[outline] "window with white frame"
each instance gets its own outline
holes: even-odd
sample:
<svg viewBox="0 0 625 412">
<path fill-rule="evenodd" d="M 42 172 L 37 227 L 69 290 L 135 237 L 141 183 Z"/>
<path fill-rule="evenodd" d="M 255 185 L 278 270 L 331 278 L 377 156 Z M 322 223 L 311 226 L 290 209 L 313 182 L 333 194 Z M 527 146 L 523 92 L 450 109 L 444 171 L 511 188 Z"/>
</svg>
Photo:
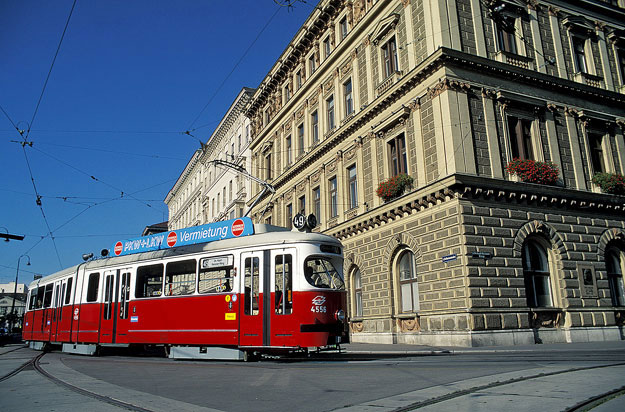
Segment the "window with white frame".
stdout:
<svg viewBox="0 0 625 412">
<path fill-rule="evenodd" d="M 536 236 L 527 238 L 522 247 L 522 259 L 525 287 L 526 298 L 528 307 L 552 307 L 553 303 L 550 274 L 550 263 L 546 240 Z"/>
<path fill-rule="evenodd" d="M 623 279 L 623 272 L 624 254 L 622 250 L 615 245 L 611 245 L 606 249 L 605 256 L 606 268 L 612 303 L 613 306 L 625 306 L 625 291 Z"/>
<path fill-rule="evenodd" d="M 617 48 L 616 52 L 617 66 L 618 73 L 620 74 L 621 84 L 623 86 L 625 86 L 625 46 Z"/>
<path fill-rule="evenodd" d="M 324 58 L 326 59 L 330 56 L 331 52 L 331 43 L 330 38 L 328 35 L 323 41 Z"/>
<path fill-rule="evenodd" d="M 299 213 L 305 214 L 306 212 L 306 199 L 305 195 L 303 195 L 298 198 L 298 209 Z"/>
<path fill-rule="evenodd" d="M 348 194 L 349 208 L 352 209 L 357 207 L 358 203 L 357 182 L 356 165 L 353 165 L 347 168 L 348 182 Z"/>
<path fill-rule="evenodd" d="M 329 205 L 330 217 L 334 218 L 334 217 L 338 216 L 338 194 L 337 179 L 335 175 L 334 177 L 330 178 L 328 182 L 328 193 L 330 202 Z"/>
<path fill-rule="evenodd" d="M 353 90 L 352 81 L 350 77 L 344 84 L 343 82 L 344 101 L 345 115 L 347 116 L 351 115 L 354 111 Z"/>
<path fill-rule="evenodd" d="M 341 39 L 342 40 L 346 38 L 348 34 L 348 24 L 347 17 L 345 17 L 340 21 L 339 26 L 339 27 Z"/>
<path fill-rule="evenodd" d="M 507 127 L 509 139 L 510 152 L 513 159 L 525 159 L 530 160 L 535 158 L 533 148 L 532 125 L 532 120 L 521 116 L 507 115 Z"/>
<path fill-rule="evenodd" d="M 303 155 L 305 151 L 305 142 L 304 129 L 304 125 L 302 122 L 297 128 L 297 135 L 298 143 L 297 141 L 298 147 L 298 155 Z"/>
<path fill-rule="evenodd" d="M 319 123 L 318 112 L 316 109 L 311 115 L 311 126 L 312 142 L 314 143 L 318 143 L 319 141 Z"/>
<path fill-rule="evenodd" d="M 390 171 L 391 176 L 396 176 L 400 174 L 408 174 L 407 161 L 407 156 L 405 138 L 403 132 L 387 142 Z"/>
<path fill-rule="evenodd" d="M 295 79 L 296 77 L 296 87 L 297 89 L 301 88 L 302 84 L 302 74 L 301 69 L 297 71 L 296 74 Z"/>
<path fill-rule="evenodd" d="M 603 146 L 604 136 L 600 133 L 589 131 L 587 134 L 589 147 L 590 163 L 591 169 L 593 174 L 606 172 L 607 171 L 604 158 L 604 153 Z"/>
<path fill-rule="evenodd" d="M 397 51 L 397 47 L 395 37 L 393 36 L 386 42 L 381 46 L 382 55 L 383 73 L 385 78 L 390 76 L 399 70 Z"/>
<path fill-rule="evenodd" d="M 394 271 L 398 281 L 399 289 L 399 297 L 398 301 L 400 305 L 399 309 L 400 313 L 413 313 L 419 311 L 419 290 L 418 285 L 416 265 L 414 253 L 408 249 L 404 249 L 398 254 L 394 264 Z"/>
<path fill-rule="evenodd" d="M 286 218 L 285 226 L 290 229 L 292 228 L 293 212 L 293 208 L 292 204 L 288 203 L 286 207 L 285 220 Z"/>
<path fill-rule="evenodd" d="M 510 16 L 502 16 L 496 21 L 497 43 L 499 50 L 505 52 L 513 54 L 518 54 L 516 27 L 517 18 Z"/>
<path fill-rule="evenodd" d="M 327 122 L 328 130 L 331 130 L 335 128 L 335 119 L 334 102 L 334 98 L 332 94 L 327 100 L 326 98 L 326 118 Z"/>
<path fill-rule="evenodd" d="M 309 76 L 313 74 L 316 70 L 316 57 L 314 53 L 309 57 L 308 62 L 309 60 Z"/>
<path fill-rule="evenodd" d="M 271 161 L 271 152 L 269 152 L 265 154 L 264 163 L 265 161 L 265 179 L 269 180 L 273 178 L 272 174 Z"/>
<path fill-rule="evenodd" d="M 577 35 L 573 35 L 571 38 L 573 61 L 574 59 L 574 68 L 576 73 L 589 74 L 589 69 L 587 61 L 587 39 Z"/>
<path fill-rule="evenodd" d="M 293 160 L 292 155 L 292 140 L 290 135 L 288 135 L 285 139 L 286 162 L 287 166 L 291 164 Z"/>
<path fill-rule="evenodd" d="M 315 215 L 317 219 L 318 223 L 321 223 L 321 190 L 318 186 L 313 189 L 313 212 Z"/>
<path fill-rule="evenodd" d="M 361 274 L 359 267 L 355 267 L 352 272 L 351 280 L 352 280 L 352 317 L 362 317 L 363 315 L 362 283 Z"/>
</svg>

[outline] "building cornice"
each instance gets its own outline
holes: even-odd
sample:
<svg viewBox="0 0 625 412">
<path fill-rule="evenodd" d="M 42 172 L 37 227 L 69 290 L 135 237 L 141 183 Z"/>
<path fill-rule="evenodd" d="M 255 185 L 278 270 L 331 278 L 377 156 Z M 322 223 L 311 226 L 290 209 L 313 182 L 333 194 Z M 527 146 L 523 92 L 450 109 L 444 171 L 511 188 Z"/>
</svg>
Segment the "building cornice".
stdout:
<svg viewBox="0 0 625 412">
<path fill-rule="evenodd" d="M 625 197 L 570 189 L 561 187 L 511 181 L 468 175 L 456 174 L 447 177 L 381 205 L 361 215 L 330 228 L 323 232 L 342 241 L 371 229 L 386 225 L 404 217 L 449 201 L 459 199 L 495 202 L 508 206 L 512 205 L 549 207 L 563 211 L 582 211 L 590 214 L 595 213 L 605 216 L 610 213 L 622 215 L 625 210 Z"/>
</svg>

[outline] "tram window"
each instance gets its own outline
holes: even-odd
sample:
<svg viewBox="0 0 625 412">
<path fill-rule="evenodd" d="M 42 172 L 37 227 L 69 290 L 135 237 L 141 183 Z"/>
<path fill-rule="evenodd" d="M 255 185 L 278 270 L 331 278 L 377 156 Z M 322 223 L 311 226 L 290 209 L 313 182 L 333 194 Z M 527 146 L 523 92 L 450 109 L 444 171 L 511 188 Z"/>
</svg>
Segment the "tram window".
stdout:
<svg viewBox="0 0 625 412">
<path fill-rule="evenodd" d="M 43 301 L 44 308 L 46 308 L 50 307 L 52 302 L 53 284 L 49 284 L 45 286 L 44 299 L 44 303 Z"/>
<path fill-rule="evenodd" d="M 120 295 L 121 299 L 120 310 L 120 319 L 127 319 L 128 317 L 129 308 L 130 288 L 130 273 L 126 272 L 127 273 L 122 273 L 121 288 Z"/>
<path fill-rule="evenodd" d="M 341 250 L 340 247 L 332 245 L 328 245 L 322 244 L 320 247 L 321 252 L 327 253 L 340 254 L 341 254 Z"/>
<path fill-rule="evenodd" d="M 343 280 L 341 275 L 335 267 L 330 259 L 320 257 L 317 257 L 306 260 L 304 271 L 305 278 L 310 285 L 320 288 L 326 288 L 342 290 L 345 288 Z"/>
<path fill-rule="evenodd" d="M 37 295 L 37 288 L 33 288 L 30 292 L 30 297 L 28 310 L 34 310 L 36 305 Z"/>
<path fill-rule="evenodd" d="M 65 305 L 67 305 L 70 303 L 71 299 L 72 286 L 73 282 L 73 278 L 69 278 L 67 282 L 67 290 L 65 296 Z"/>
<path fill-rule="evenodd" d="M 292 255 L 279 255 L 275 257 L 275 314 L 292 314 Z"/>
<path fill-rule="evenodd" d="M 105 278 L 104 306 L 104 319 L 111 319 L 112 315 L 113 304 L 112 299 L 113 301 L 114 283 L 114 275 L 107 275 Z"/>
<path fill-rule="evenodd" d="M 259 311 L 259 259 L 256 257 L 245 259 L 245 294 L 244 313 L 247 315 L 258 315 Z"/>
<path fill-rule="evenodd" d="M 137 269 L 137 273 L 135 291 L 135 297 L 138 298 L 152 297 L 161 296 L 163 285 L 163 274 L 164 264 L 156 264 L 154 265 L 142 266 Z"/>
<path fill-rule="evenodd" d="M 165 295 L 170 296 L 194 294 L 195 289 L 196 267 L 196 259 L 191 259 L 189 260 L 168 263 L 166 268 L 165 289 Z"/>
<path fill-rule="evenodd" d="M 37 288 L 36 299 L 36 304 L 35 309 L 39 309 L 43 307 L 43 302 L 45 286 L 40 286 Z"/>
<path fill-rule="evenodd" d="M 99 286 L 100 274 L 96 272 L 89 275 L 87 292 L 86 299 L 87 302 L 93 302 L 97 301 Z"/>
<path fill-rule="evenodd" d="M 199 293 L 215 293 L 228 292 L 232 291 L 232 279 L 233 267 L 223 267 L 221 268 L 201 269 L 199 276 Z"/>
<path fill-rule="evenodd" d="M 60 294 L 60 286 L 58 285 L 56 285 L 55 290 L 55 296 L 54 303 L 53 307 L 56 308 L 60 306 L 59 304 Z M 52 316 L 52 320 L 55 321 L 56 321 L 56 310 L 53 310 Z"/>
<path fill-rule="evenodd" d="M 58 301 L 58 305 L 61 309 L 59 312 L 59 321 L 62 320 L 62 316 L 63 312 L 62 308 L 66 291 L 66 283 L 63 283 L 62 286 L 62 290 L 61 295 Z"/>
</svg>

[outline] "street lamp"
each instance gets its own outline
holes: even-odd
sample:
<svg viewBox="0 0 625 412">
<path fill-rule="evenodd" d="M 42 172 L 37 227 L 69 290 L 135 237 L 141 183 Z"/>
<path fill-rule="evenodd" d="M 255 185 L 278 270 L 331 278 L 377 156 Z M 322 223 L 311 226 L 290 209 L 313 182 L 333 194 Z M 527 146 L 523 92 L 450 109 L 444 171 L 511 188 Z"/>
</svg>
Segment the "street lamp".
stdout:
<svg viewBox="0 0 625 412">
<path fill-rule="evenodd" d="M 27 266 L 31 266 L 30 260 L 30 256 L 26 254 L 22 254 L 18 259 L 17 263 L 17 267 L 15 283 L 13 298 L 11 310 L 10 324 L 9 331 L 11 332 L 13 331 L 14 321 L 16 317 L 14 312 L 15 308 L 15 303 L 17 292 L 17 286 L 18 282 L 19 272 L 20 263 L 22 258 L 25 257 L 28 259 Z"/>
</svg>

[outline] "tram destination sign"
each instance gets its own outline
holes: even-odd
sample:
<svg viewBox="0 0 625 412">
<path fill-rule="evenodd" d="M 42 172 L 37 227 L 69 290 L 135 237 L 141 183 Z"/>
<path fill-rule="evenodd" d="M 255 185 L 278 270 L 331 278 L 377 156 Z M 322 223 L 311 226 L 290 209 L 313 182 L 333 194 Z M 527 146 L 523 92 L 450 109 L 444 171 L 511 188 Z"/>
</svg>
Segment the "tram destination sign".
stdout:
<svg viewBox="0 0 625 412">
<path fill-rule="evenodd" d="M 137 253 L 166 249 L 178 246 L 212 242 L 214 241 L 246 236 L 254 234 L 253 224 L 249 216 L 240 218 L 223 221 L 197 226 L 131 239 L 116 242 L 112 248 L 112 256 L 120 256 Z"/>
</svg>

